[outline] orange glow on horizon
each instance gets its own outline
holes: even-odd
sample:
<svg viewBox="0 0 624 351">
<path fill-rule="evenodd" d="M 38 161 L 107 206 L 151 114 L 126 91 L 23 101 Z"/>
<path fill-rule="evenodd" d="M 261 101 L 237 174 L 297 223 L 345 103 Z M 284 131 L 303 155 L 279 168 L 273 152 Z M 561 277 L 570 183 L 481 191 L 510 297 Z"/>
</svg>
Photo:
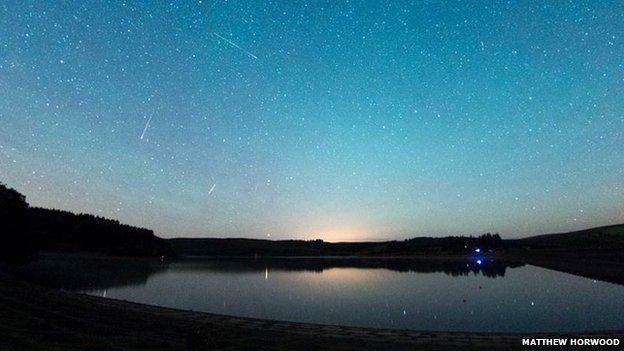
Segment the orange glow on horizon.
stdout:
<svg viewBox="0 0 624 351">
<path fill-rule="evenodd" d="M 345 228 L 338 228 L 322 230 L 317 231 L 320 234 L 311 234 L 306 236 L 311 240 L 320 239 L 329 242 L 344 242 L 373 241 L 377 241 L 373 236 L 372 238 L 373 233 L 371 233 L 370 229 L 366 229 L 354 227 Z"/>
</svg>

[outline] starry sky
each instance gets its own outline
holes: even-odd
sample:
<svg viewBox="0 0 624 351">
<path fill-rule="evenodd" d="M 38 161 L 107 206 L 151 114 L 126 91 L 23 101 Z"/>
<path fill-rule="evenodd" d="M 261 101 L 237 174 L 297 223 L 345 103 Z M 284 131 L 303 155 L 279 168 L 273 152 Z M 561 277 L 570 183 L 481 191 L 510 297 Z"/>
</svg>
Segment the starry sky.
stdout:
<svg viewBox="0 0 624 351">
<path fill-rule="evenodd" d="M 0 3 L 0 181 L 24 193 L 31 205 L 95 214 L 150 228 L 163 237 L 229 237 L 322 239 L 332 241 L 374 240 L 498 232 L 508 238 L 624 222 L 624 1 L 533 2 L 377 1 L 5 1 Z"/>
</svg>

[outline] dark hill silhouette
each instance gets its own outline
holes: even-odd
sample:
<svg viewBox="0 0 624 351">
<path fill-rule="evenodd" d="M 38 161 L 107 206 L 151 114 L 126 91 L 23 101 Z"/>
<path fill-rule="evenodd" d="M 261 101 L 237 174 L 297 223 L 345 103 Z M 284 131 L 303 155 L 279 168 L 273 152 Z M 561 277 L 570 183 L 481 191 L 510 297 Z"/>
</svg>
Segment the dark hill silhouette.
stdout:
<svg viewBox="0 0 624 351">
<path fill-rule="evenodd" d="M 122 256 L 150 257 L 173 256 L 173 252 L 166 241 L 154 235 L 151 230 L 121 224 L 117 221 L 86 214 L 75 214 L 65 211 L 29 207 L 24 196 L 18 192 L 0 183 L 0 261 L 19 263 L 27 262 L 36 258 L 38 251 L 85 252 Z"/>
<path fill-rule="evenodd" d="M 585 229 L 572 232 L 541 235 L 521 239 L 505 241 L 509 255 L 514 258 L 520 258 L 527 263 L 578 275 L 619 284 L 624 284 L 624 239 L 624 224 Z"/>
<path fill-rule="evenodd" d="M 571 232 L 539 235 L 521 239 L 513 240 L 509 240 L 508 244 L 535 249 L 552 249 L 565 248 L 588 249 L 624 249 L 624 224 L 605 226 L 592 228 Z"/>
</svg>

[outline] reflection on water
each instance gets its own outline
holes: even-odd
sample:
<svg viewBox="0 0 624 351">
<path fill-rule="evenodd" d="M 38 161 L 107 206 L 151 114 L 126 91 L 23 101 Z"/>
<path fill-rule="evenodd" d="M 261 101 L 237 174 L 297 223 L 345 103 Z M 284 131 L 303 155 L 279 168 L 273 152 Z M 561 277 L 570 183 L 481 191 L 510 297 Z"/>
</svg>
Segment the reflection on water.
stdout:
<svg viewBox="0 0 624 351">
<path fill-rule="evenodd" d="M 21 270 L 23 276 L 45 285 L 120 299 L 177 308 L 250 317 L 307 322 L 389 328 L 403 328 L 425 330 L 512 331 L 567 331 L 620 329 L 624 327 L 623 313 L 624 287 L 513 262 L 494 261 L 482 258 L 470 260 L 414 259 L 312 258 L 234 259 L 194 259 L 162 264 L 147 260 L 133 260 L 54 255 L 45 257 L 39 262 Z"/>
<path fill-rule="evenodd" d="M 26 280 L 33 281 L 45 286 L 75 291 L 85 291 L 127 286 L 141 286 L 145 284 L 150 276 L 167 268 L 167 266 L 153 260 L 137 259 L 112 258 L 82 255 L 70 255 L 50 254 L 42 255 L 41 259 L 26 266 L 17 268 L 17 274 Z"/>
<path fill-rule="evenodd" d="M 172 268 L 186 270 L 204 270 L 238 272 L 258 272 L 267 270 L 282 271 L 307 271 L 320 273 L 333 268 L 354 268 L 385 269 L 400 272 L 431 273 L 438 272 L 453 276 L 463 276 L 471 274 L 476 275 L 480 274 L 487 277 L 503 277 L 507 268 L 521 267 L 524 264 L 516 262 L 496 261 L 483 259 L 483 262 L 476 259 L 471 260 L 459 259 L 431 259 L 413 258 L 390 259 L 342 257 L 325 257 L 319 258 L 301 257 L 299 258 L 260 258 L 256 259 L 236 258 L 228 258 L 223 260 L 189 259 L 178 263 Z"/>
</svg>

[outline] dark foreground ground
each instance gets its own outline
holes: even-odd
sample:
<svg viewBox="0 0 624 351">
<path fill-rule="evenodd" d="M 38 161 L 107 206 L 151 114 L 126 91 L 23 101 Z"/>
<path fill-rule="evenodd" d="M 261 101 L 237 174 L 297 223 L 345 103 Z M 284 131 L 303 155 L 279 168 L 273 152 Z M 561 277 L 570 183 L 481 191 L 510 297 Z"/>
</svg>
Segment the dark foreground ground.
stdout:
<svg viewBox="0 0 624 351">
<path fill-rule="evenodd" d="M 521 349 L 521 337 L 551 337 L 558 334 L 525 335 L 517 334 L 442 332 L 425 332 L 398 330 L 388 330 L 305 324 L 241 318 L 163 308 L 47 289 L 17 281 L 5 275 L 0 275 L 0 350 L 342 350 L 441 350 L 460 349 L 464 350 Z M 577 338 L 583 336 L 624 338 L 624 331 L 614 332 L 574 334 Z"/>
</svg>

